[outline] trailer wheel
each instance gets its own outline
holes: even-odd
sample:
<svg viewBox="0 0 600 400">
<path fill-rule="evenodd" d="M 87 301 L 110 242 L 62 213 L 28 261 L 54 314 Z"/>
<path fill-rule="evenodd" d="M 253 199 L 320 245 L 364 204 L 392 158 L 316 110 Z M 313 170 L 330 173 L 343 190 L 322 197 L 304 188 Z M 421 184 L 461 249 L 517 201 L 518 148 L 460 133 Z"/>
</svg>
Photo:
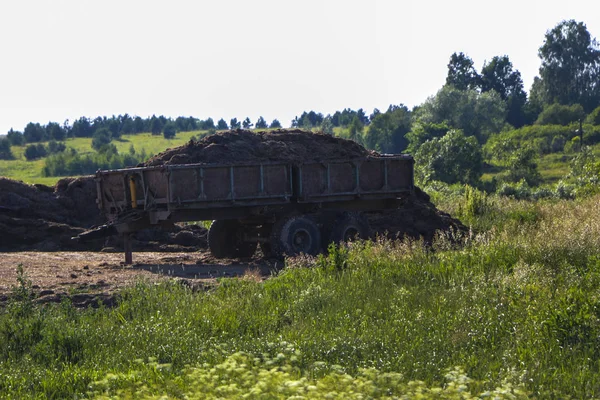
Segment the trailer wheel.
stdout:
<svg viewBox="0 0 600 400">
<path fill-rule="evenodd" d="M 284 219 L 275 223 L 271 235 L 271 250 L 274 256 L 285 256 L 283 255 L 293 256 L 301 254 L 316 255 L 321 251 L 321 233 L 316 223 L 307 217 L 301 216 L 296 216 Z"/>
<path fill-rule="evenodd" d="M 349 212 L 344 212 L 337 217 L 331 228 L 329 234 L 329 242 L 332 243 L 349 242 L 358 239 L 367 239 L 369 235 L 369 229 L 370 231 L 368 220 L 363 216 L 361 214 Z"/>
<path fill-rule="evenodd" d="M 241 258 L 250 257 L 256 252 L 257 242 L 247 242 L 243 240 L 245 227 L 236 220 L 214 220 L 210 226 L 208 234 L 208 245 L 211 252 L 216 258 Z"/>
</svg>

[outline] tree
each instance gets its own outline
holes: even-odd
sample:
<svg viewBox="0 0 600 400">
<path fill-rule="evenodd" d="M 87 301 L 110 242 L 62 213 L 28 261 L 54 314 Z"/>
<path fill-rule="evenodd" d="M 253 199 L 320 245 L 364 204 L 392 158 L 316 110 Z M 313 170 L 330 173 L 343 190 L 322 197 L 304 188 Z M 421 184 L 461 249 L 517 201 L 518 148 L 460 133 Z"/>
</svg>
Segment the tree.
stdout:
<svg viewBox="0 0 600 400">
<path fill-rule="evenodd" d="M 269 126 L 269 128 L 276 129 L 280 129 L 282 127 L 280 121 L 279 123 L 278 119 L 274 119 Z"/>
<path fill-rule="evenodd" d="M 390 106 L 385 113 L 377 112 L 372 116 L 369 127 L 364 139 L 365 145 L 369 148 L 385 153 L 399 153 L 405 150 L 408 143 L 405 135 L 411 130 L 411 113 L 406 106 L 402 105 L 396 106 Z"/>
<path fill-rule="evenodd" d="M 200 121 L 199 125 L 198 123 L 198 128 L 202 130 L 213 130 L 216 128 L 214 123 L 213 119 L 209 117 L 204 121 Z"/>
<path fill-rule="evenodd" d="M 73 125 L 71 129 L 72 135 L 75 137 L 92 137 L 92 127 L 90 121 L 86 117 L 82 117 L 75 121 L 74 121 Z"/>
<path fill-rule="evenodd" d="M 7 160 L 13 159 L 13 155 L 11 149 L 11 143 L 9 139 L 4 137 L 0 137 L 0 159 Z"/>
<path fill-rule="evenodd" d="M 238 118 L 232 118 L 230 121 L 230 125 L 231 129 L 239 129 L 241 127 L 241 123 L 236 119 Z"/>
<path fill-rule="evenodd" d="M 448 72 L 446 80 L 446 85 L 451 85 L 460 90 L 475 89 L 480 86 L 480 77 L 474 67 L 473 60 L 462 52 L 458 53 L 453 53 L 447 66 L 448 68 Z"/>
<path fill-rule="evenodd" d="M 360 119 L 356 115 L 353 120 L 350 124 L 348 128 L 349 130 L 349 138 L 354 141 L 358 143 L 363 143 L 362 139 L 362 135 L 364 128 L 364 126 Z"/>
<path fill-rule="evenodd" d="M 292 123 L 292 127 L 297 127 L 306 129 L 310 129 L 321 125 L 323 121 L 323 115 L 314 111 L 307 112 L 303 112 L 300 117 L 295 117 Z"/>
<path fill-rule="evenodd" d="M 481 91 L 486 92 L 492 90 L 496 91 L 507 104 L 507 122 L 517 128 L 522 127 L 525 123 L 524 107 L 527 100 L 527 96 L 524 90 L 523 83 L 519 70 L 513 70 L 513 66 L 507 55 L 500 57 L 496 56 L 488 63 L 484 63 L 481 73 Z"/>
<path fill-rule="evenodd" d="M 150 118 L 150 125 L 149 125 L 152 135 L 157 135 L 161 133 L 164 125 L 161 120 L 162 119 L 158 118 L 154 115 Z"/>
<path fill-rule="evenodd" d="M 436 95 L 427 99 L 415 112 L 415 117 L 422 122 L 439 124 L 446 123 L 449 127 L 462 130 L 466 136 L 476 136 L 480 143 L 484 143 L 490 134 L 500 132 L 505 125 L 506 107 L 499 94 L 494 91 L 480 93 L 473 89 L 460 90 L 450 85 L 445 85 Z"/>
<path fill-rule="evenodd" d="M 330 115 L 327 115 L 323 120 L 322 124 L 321 125 L 321 130 L 326 134 L 333 135 L 334 133 L 332 119 Z"/>
<path fill-rule="evenodd" d="M 24 137 L 22 133 L 18 131 L 15 131 L 11 128 L 7 134 L 7 138 L 10 143 L 10 145 L 15 146 L 19 146 L 23 145 L 25 141 Z"/>
<path fill-rule="evenodd" d="M 100 128 L 93 134 L 92 140 L 91 147 L 99 153 L 103 148 L 111 142 L 111 136 L 110 131 L 106 128 Z"/>
<path fill-rule="evenodd" d="M 539 71 L 543 84 L 543 88 L 548 103 L 556 103 L 569 105 L 574 104 L 581 104 L 588 113 L 600 104 L 600 49 L 598 43 L 591 36 L 584 23 L 573 20 L 563 21 L 546 33 L 544 44 L 540 48 L 538 53 L 542 63 Z"/>
<path fill-rule="evenodd" d="M 177 127 L 176 123 L 172 122 L 169 122 L 164 126 L 163 131 L 163 135 L 165 139 L 171 139 L 175 137 L 177 132 Z"/>
<path fill-rule="evenodd" d="M 482 167 L 483 159 L 480 145 L 474 137 L 467 137 L 459 130 L 451 130 L 447 134 L 440 138 L 436 138 L 423 143 L 415 155 L 416 164 L 418 167 L 418 175 L 422 181 L 433 180 L 437 180 L 451 184 L 456 183 L 466 183 L 472 185 L 477 184 L 482 174 Z"/>
<path fill-rule="evenodd" d="M 229 128 L 225 120 L 221 118 L 221 119 L 218 120 L 216 128 L 219 130 L 225 130 L 229 129 Z"/>
<path fill-rule="evenodd" d="M 260 115 L 255 125 L 256 128 L 259 129 L 266 129 L 268 126 L 267 121 L 266 123 L 265 119 L 261 116 Z"/>
<path fill-rule="evenodd" d="M 249 118 L 248 116 L 243 122 L 242 125 L 244 129 L 251 129 L 253 126 L 254 125 Z"/>
<path fill-rule="evenodd" d="M 136 116 L 133 122 L 133 127 L 134 133 L 141 133 L 145 131 L 148 131 L 146 124 L 146 122 L 141 117 L 137 116 Z"/>
<path fill-rule="evenodd" d="M 451 130 L 450 126 L 446 123 L 439 123 L 425 122 L 419 119 L 412 125 L 412 130 L 405 135 L 409 143 L 407 149 L 408 153 L 416 153 L 420 146 L 424 143 L 430 140 L 442 137 Z"/>
<path fill-rule="evenodd" d="M 28 123 L 23 132 L 24 137 L 26 142 L 30 143 L 34 142 L 38 142 L 46 140 L 47 136 L 46 135 L 46 130 L 38 123 L 33 123 Z"/>
<path fill-rule="evenodd" d="M 47 135 L 50 139 L 60 141 L 65 139 L 66 137 L 66 132 L 64 128 L 57 123 L 53 122 L 49 122 L 46 126 L 46 129 Z"/>
</svg>

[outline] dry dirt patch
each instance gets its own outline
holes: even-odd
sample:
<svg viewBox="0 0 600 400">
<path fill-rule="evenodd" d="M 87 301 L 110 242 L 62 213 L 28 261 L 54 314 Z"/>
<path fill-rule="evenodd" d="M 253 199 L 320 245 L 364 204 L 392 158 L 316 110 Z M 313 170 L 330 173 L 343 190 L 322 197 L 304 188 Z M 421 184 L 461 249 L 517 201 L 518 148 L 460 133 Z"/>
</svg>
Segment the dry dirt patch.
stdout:
<svg viewBox="0 0 600 400">
<path fill-rule="evenodd" d="M 99 301 L 109 305 L 114 304 L 114 295 L 121 289 L 141 281 L 150 283 L 162 281 L 166 279 L 175 279 L 195 289 L 213 285 L 216 278 L 239 276 L 248 274 L 254 277 L 258 274 L 264 278 L 268 276 L 281 265 L 258 259 L 244 260 L 216 260 L 206 253 L 181 253 L 139 252 L 134 254 L 134 266 L 123 266 L 123 254 L 118 253 L 90 252 L 4 252 L 0 258 L 0 301 L 6 301 L 12 289 L 17 283 L 17 267 L 20 263 L 31 282 L 38 302 L 45 303 L 61 301 L 62 297 L 70 297 L 76 306 L 96 305 Z"/>
</svg>

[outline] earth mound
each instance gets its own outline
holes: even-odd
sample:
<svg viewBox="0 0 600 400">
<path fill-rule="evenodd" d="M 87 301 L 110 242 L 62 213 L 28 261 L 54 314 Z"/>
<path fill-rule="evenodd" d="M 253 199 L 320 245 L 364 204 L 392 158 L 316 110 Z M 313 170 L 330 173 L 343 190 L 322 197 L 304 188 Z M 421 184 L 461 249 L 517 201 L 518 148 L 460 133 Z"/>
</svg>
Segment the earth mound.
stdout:
<svg viewBox="0 0 600 400">
<path fill-rule="evenodd" d="M 214 163 L 235 163 L 259 161 L 320 161 L 330 159 L 349 159 L 363 157 L 377 154 L 352 141 L 326 134 L 297 129 L 283 129 L 268 131 L 252 131 L 239 129 L 222 132 L 208 136 L 197 142 L 191 141 L 186 145 L 165 151 L 147 161 L 143 166 L 155 166 L 171 164 Z"/>
<path fill-rule="evenodd" d="M 98 240 L 87 243 L 81 243 L 70 239 L 91 227 L 104 223 L 104 219 L 96 205 L 96 184 L 92 175 L 76 178 L 63 178 L 53 187 L 42 185 L 29 185 L 22 182 L 0 177 L 0 251 L 17 251 L 32 250 L 47 251 L 70 250 L 99 250 L 106 246 L 119 247 L 115 242 Z M 139 232 L 134 239 L 134 245 L 141 250 L 179 251 L 192 249 L 196 250 L 206 248 L 206 229 L 200 226 L 190 225 L 182 227 L 175 226 L 172 232 L 157 232 L 157 230 L 148 230 Z"/>
</svg>

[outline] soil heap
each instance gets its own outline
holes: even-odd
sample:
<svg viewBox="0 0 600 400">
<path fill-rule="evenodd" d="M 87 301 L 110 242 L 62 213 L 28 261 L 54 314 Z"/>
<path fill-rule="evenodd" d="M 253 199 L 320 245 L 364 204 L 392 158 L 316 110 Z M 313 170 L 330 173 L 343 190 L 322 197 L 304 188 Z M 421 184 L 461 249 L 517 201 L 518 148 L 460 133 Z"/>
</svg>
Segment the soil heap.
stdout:
<svg viewBox="0 0 600 400">
<path fill-rule="evenodd" d="M 53 187 L 39 184 L 29 185 L 22 182 L 0 177 L 0 251 L 20 251 L 31 250 L 48 251 L 71 250 L 100 250 L 107 245 L 117 249 L 121 246 L 118 240 L 101 240 L 84 243 L 80 243 L 71 239 L 91 227 L 104 223 L 104 219 L 96 205 L 96 184 L 92 175 L 76 178 L 63 178 Z M 207 248 L 206 230 L 201 226 L 189 225 L 182 227 L 175 226 L 172 232 L 163 232 L 157 229 L 150 229 L 138 233 L 134 241 L 137 250 L 175 251 Z"/>
<path fill-rule="evenodd" d="M 104 246 L 119 247 L 115 240 L 88 244 L 80 244 L 70 239 L 86 229 L 104 223 L 96 204 L 96 186 L 93 175 L 79 178 L 63 178 L 53 187 L 42 185 L 30 185 L 0 177 L 0 251 L 33 250 L 55 251 L 60 250 L 98 249 Z M 322 161 L 330 159 L 352 159 L 379 154 L 366 149 L 355 142 L 325 134 L 296 129 L 284 129 L 269 131 L 251 131 L 238 129 L 216 133 L 198 141 L 191 141 L 185 145 L 162 152 L 139 166 L 158 166 L 172 164 L 205 163 L 240 163 L 262 161 Z M 386 235 L 391 238 L 407 236 L 431 241 L 437 231 L 467 231 L 459 221 L 436 209 L 427 195 L 417 188 L 414 195 L 406 200 L 404 207 L 399 209 L 367 213 L 373 235 Z M 139 232 L 134 243 L 136 249 L 168 251 L 174 250 L 206 248 L 206 230 L 198 226 L 182 226 L 168 234 L 155 229 Z"/>
<path fill-rule="evenodd" d="M 378 154 L 365 148 L 353 141 L 347 140 L 330 135 L 297 129 L 282 129 L 270 131 L 252 131 L 239 129 L 217 133 L 196 142 L 191 141 L 186 145 L 165 151 L 147 161 L 143 166 L 156 166 L 170 164 L 213 163 L 237 163 L 263 161 L 319 161 L 331 159 L 350 159 Z"/>
</svg>

